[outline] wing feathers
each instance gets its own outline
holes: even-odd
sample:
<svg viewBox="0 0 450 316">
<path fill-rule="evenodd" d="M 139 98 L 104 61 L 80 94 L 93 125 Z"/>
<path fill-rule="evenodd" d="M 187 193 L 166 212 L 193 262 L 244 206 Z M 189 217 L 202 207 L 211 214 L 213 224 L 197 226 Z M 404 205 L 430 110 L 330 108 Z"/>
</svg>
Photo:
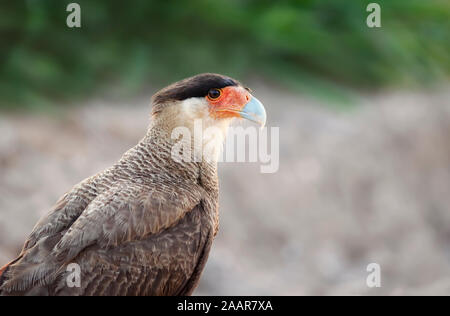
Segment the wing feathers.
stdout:
<svg viewBox="0 0 450 316">
<path fill-rule="evenodd" d="M 8 269 L 6 282 L 0 288 L 4 292 L 17 292 L 62 282 L 58 276 L 64 274 L 66 265 L 72 262 L 80 263 L 86 282 L 81 289 L 66 289 L 62 283 L 54 287 L 64 293 L 71 293 L 101 295 L 106 293 L 139 295 L 140 293 L 164 295 L 178 293 L 182 287 L 196 283 L 191 281 L 199 260 L 198 255 L 206 243 L 205 235 L 200 234 L 200 224 L 202 216 L 201 201 L 205 195 L 203 189 L 199 186 L 195 188 L 184 186 L 167 186 L 166 190 L 149 190 L 141 186 L 123 183 L 117 185 L 95 198 L 66 230 L 35 240 L 42 234 L 65 226 L 58 219 L 55 226 L 55 218 L 69 217 L 52 212 L 33 233 L 19 260 Z M 136 263 L 153 263 L 144 271 L 138 272 L 129 270 Z M 124 272 L 120 272 L 121 269 L 131 275 L 136 274 L 142 277 L 133 280 Z M 170 191 L 173 187 L 177 188 L 176 196 Z M 67 203 L 61 202 L 59 208 L 65 208 Z M 195 214 L 186 219 L 186 215 L 191 213 Z M 115 271 L 116 275 L 110 275 L 110 271 Z"/>
</svg>

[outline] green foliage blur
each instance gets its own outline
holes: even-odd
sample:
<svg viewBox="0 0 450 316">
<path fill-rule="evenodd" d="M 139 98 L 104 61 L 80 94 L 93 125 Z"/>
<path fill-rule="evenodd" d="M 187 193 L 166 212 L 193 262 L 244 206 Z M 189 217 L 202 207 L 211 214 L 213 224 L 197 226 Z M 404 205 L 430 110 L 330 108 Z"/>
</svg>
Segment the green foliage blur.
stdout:
<svg viewBox="0 0 450 316">
<path fill-rule="evenodd" d="M 81 28 L 68 28 L 66 6 L 73 1 L 51 0 L 18 0 L 1 3 L 0 8 L 0 108 L 17 108 L 28 109 L 44 107 L 49 104 L 75 104 L 79 100 L 112 88 L 118 96 L 126 96 L 142 91 L 149 82 L 159 87 L 181 78 L 203 72 L 216 72 L 234 76 L 242 80 L 258 76 L 281 86 L 286 86 L 316 95 L 331 94 L 342 89 L 372 90 L 386 87 L 409 86 L 422 86 L 448 79 L 450 71 L 450 0 L 397 0 L 375 1 L 343 0 L 222 0 L 158 1 L 154 0 L 110 1 L 76 0 L 81 7 Z M 368 28 L 366 7 L 371 1 L 381 4 L 381 28 Z"/>
</svg>

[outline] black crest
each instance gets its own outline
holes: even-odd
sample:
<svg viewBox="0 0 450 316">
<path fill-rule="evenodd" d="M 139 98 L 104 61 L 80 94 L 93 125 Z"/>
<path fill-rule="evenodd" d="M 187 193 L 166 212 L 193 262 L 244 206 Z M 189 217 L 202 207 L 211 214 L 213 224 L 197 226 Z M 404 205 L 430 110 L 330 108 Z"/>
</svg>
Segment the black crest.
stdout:
<svg viewBox="0 0 450 316">
<path fill-rule="evenodd" d="M 229 77 L 217 74 L 209 73 L 203 73 L 177 82 L 157 92 L 153 97 L 153 104 L 156 105 L 162 104 L 168 101 L 183 100 L 193 97 L 202 97 L 206 96 L 209 90 L 213 88 L 223 88 L 229 86 L 237 86 L 241 84 L 239 82 Z"/>
</svg>

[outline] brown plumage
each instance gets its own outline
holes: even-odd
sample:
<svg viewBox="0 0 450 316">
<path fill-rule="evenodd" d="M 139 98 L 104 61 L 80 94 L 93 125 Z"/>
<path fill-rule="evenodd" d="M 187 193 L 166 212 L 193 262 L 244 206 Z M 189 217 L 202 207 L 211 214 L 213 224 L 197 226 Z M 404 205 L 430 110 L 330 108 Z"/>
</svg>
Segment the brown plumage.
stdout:
<svg viewBox="0 0 450 316">
<path fill-rule="evenodd" d="M 192 120 L 202 118 L 206 126 L 217 125 L 225 131 L 236 111 L 230 112 L 228 116 L 214 116 L 215 109 L 232 106 L 230 99 L 217 106 L 208 96 L 212 88 L 226 91 L 226 87 L 243 94 L 246 90 L 236 81 L 223 75 L 203 74 L 184 80 L 162 90 L 153 97 L 152 121 L 145 137 L 113 166 L 79 183 L 60 198 L 48 215 L 41 219 L 30 234 L 17 258 L 0 270 L 0 295 L 190 295 L 197 285 L 218 228 L 218 191 L 217 162 L 213 159 L 198 161 L 174 161 L 171 151 L 176 141 L 170 135 L 176 126 L 184 126 L 192 130 Z M 73 271 L 67 269 L 72 262 L 80 266 L 80 287 L 68 287 L 67 279 Z M 225 136 L 221 135 L 217 141 L 219 145 Z"/>
</svg>

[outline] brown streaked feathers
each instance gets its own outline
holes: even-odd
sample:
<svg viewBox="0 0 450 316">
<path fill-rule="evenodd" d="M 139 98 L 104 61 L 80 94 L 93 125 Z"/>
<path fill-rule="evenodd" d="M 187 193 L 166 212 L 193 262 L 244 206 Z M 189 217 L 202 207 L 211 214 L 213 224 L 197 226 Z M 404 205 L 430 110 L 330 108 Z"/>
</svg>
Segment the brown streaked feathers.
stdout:
<svg viewBox="0 0 450 316">
<path fill-rule="evenodd" d="M 0 295 L 190 295 L 197 285 L 218 227 L 218 185 L 216 164 L 205 162 L 176 162 L 170 158 L 172 144 L 168 132 L 162 127 L 152 124 L 144 138 L 133 148 L 126 152 L 115 165 L 81 182 L 61 197 L 47 216 L 40 220 L 27 239 L 21 252 L 15 260 L 0 270 Z M 165 89 L 155 95 L 154 103 L 158 112 L 166 102 L 206 93 L 211 86 L 238 85 L 237 81 L 223 76 L 207 74 L 185 80 Z M 70 263 L 77 263 L 81 270 L 81 287 L 67 287 L 66 280 L 70 272 L 66 270 Z"/>
</svg>

